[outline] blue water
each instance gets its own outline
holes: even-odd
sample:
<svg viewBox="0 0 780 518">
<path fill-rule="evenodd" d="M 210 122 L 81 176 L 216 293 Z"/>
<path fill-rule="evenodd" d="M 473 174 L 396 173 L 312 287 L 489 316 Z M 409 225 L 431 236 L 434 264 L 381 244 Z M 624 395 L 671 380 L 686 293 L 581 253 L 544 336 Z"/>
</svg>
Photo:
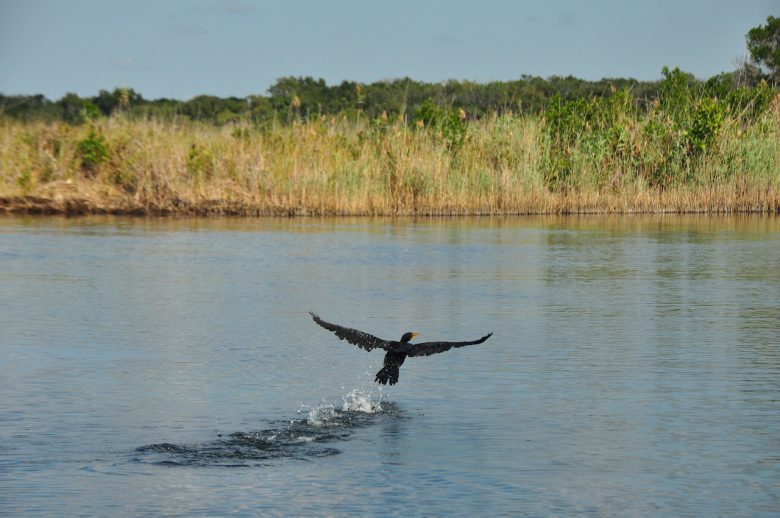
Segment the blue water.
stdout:
<svg viewBox="0 0 780 518">
<path fill-rule="evenodd" d="M 316 515 L 739 516 L 778 516 L 780 502 L 780 219 L 773 217 L 632 217 L 425 219 L 264 219 L 0 218 L 0 515 Z M 420 332 L 419 341 L 475 339 L 493 330 L 488 342 L 428 357 L 406 359 L 398 386 L 380 387 L 372 382 L 383 361 L 381 351 L 366 353 L 312 323 L 309 308 L 327 320 L 396 340 L 406 331 Z"/>
</svg>

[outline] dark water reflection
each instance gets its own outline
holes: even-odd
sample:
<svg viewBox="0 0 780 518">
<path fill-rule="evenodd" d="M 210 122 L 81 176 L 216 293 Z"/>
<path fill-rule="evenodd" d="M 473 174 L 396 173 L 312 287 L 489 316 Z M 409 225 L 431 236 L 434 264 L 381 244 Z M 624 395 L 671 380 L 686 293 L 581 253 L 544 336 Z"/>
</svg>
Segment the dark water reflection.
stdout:
<svg viewBox="0 0 780 518">
<path fill-rule="evenodd" d="M 633 217 L 425 219 L 212 219 L 208 220 L 0 218 L 0 515 L 224 514 L 481 514 L 635 516 L 776 516 L 780 507 L 780 219 L 771 217 Z M 357 326 L 380 336 L 395 337 L 408 330 L 422 332 L 420 340 L 475 338 L 490 330 L 496 334 L 486 344 L 405 362 L 399 386 L 380 389 L 371 383 L 382 358 L 344 344 L 309 322 L 308 308 L 330 320 Z"/>
</svg>

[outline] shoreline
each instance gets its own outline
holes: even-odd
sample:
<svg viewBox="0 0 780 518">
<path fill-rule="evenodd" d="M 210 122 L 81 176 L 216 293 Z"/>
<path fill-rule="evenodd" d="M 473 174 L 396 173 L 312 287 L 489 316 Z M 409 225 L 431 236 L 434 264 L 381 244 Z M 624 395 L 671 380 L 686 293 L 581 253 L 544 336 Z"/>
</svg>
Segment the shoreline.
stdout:
<svg viewBox="0 0 780 518">
<path fill-rule="evenodd" d="M 244 217 L 248 218 L 277 217 L 453 217 L 508 216 L 583 215 L 717 214 L 780 214 L 780 192 L 771 193 L 764 199 L 753 201 L 742 199 L 723 200 L 721 196 L 715 196 L 707 205 L 691 206 L 689 197 L 684 193 L 672 192 L 643 197 L 640 203 L 632 206 L 625 196 L 615 195 L 604 195 L 595 197 L 591 194 L 580 197 L 574 195 L 563 198 L 551 193 L 545 205 L 540 206 L 538 197 L 526 207 L 506 208 L 501 210 L 454 208 L 401 207 L 396 210 L 350 211 L 322 207 L 290 206 L 233 202 L 215 199 L 192 200 L 177 200 L 165 203 L 144 203 L 137 200 L 97 200 L 81 196 L 51 197 L 30 195 L 0 196 L 0 215 L 49 215 L 72 216 L 107 215 L 141 217 Z M 717 203 L 728 201 L 732 203 Z"/>
<path fill-rule="evenodd" d="M 497 117 L 468 123 L 463 141 L 452 142 L 438 129 L 410 127 L 399 122 L 323 119 L 265 129 L 109 118 L 80 125 L 25 123 L 0 119 L 0 213 L 55 214 L 106 214 L 148 216 L 431 216 L 691 213 L 780 213 L 780 96 L 757 120 L 729 116 L 709 148 L 695 149 L 681 130 L 661 112 L 643 115 L 619 112 L 619 120 L 605 129 L 588 126 L 558 136 L 544 117 Z M 592 108 L 597 115 L 607 108 Z"/>
</svg>

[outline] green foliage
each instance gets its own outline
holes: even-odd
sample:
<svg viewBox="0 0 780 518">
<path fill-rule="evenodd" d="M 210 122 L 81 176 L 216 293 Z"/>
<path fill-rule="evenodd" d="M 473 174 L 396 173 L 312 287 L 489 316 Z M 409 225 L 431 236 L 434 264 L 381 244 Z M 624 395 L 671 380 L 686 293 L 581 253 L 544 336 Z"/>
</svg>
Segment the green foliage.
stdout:
<svg viewBox="0 0 780 518">
<path fill-rule="evenodd" d="M 219 112 L 216 117 L 215 120 L 217 124 L 222 125 L 233 123 L 239 121 L 240 116 L 232 111 L 226 109 Z"/>
<path fill-rule="evenodd" d="M 432 100 L 428 98 L 422 105 L 415 115 L 415 121 L 424 128 L 438 132 L 447 144 L 449 148 L 457 148 L 462 145 L 466 137 L 467 129 L 467 125 L 465 119 L 465 111 L 449 109 L 441 107 Z"/>
<path fill-rule="evenodd" d="M 63 113 L 60 105 L 47 99 L 42 95 L 18 96 L 7 96 L 0 94 L 0 116 L 4 115 L 18 120 L 29 121 L 34 120 L 51 121 L 59 119 L 63 119 Z"/>
<path fill-rule="evenodd" d="M 565 188 L 573 169 L 573 163 L 571 157 L 573 147 L 585 129 L 587 123 L 589 106 L 587 101 L 581 98 L 565 102 L 560 94 L 556 94 L 552 99 L 545 113 L 545 128 L 550 141 L 550 154 L 545 175 L 545 182 L 550 190 L 559 190 Z"/>
<path fill-rule="evenodd" d="M 92 98 L 81 98 L 75 94 L 68 94 L 54 104 L 41 96 L 0 96 L 0 113 L 19 119 L 61 119 L 73 124 L 79 124 L 101 115 L 109 116 L 120 112 L 131 118 L 154 118 L 170 120 L 180 116 L 193 120 L 222 124 L 238 119 L 249 120 L 258 125 L 269 125 L 275 120 L 285 122 L 308 120 L 324 115 L 337 115 L 349 113 L 375 119 L 385 113 L 391 120 L 418 112 L 429 99 L 439 106 L 457 106 L 467 112 L 472 120 L 495 114 L 539 114 L 545 111 L 552 97 L 557 94 L 567 101 L 579 98 L 609 97 L 611 86 L 629 89 L 633 98 L 644 99 L 656 94 L 658 82 L 621 79 L 587 81 L 571 77 L 555 77 L 545 78 L 524 76 L 518 80 L 483 84 L 467 81 L 449 81 L 445 83 L 425 83 L 406 78 L 364 84 L 348 81 L 328 86 L 323 79 L 287 77 L 280 79 L 268 89 L 267 95 L 252 95 L 242 98 L 201 95 L 186 101 L 167 99 L 146 100 L 131 88 L 116 88 L 112 91 L 102 90 Z"/>
<path fill-rule="evenodd" d="M 95 104 L 90 101 L 85 101 L 83 111 L 85 121 L 97 119 L 101 114 L 99 108 Z"/>
<path fill-rule="evenodd" d="M 634 120 L 637 116 L 637 104 L 627 87 L 619 90 L 615 89 L 612 95 L 605 97 L 598 97 L 592 98 L 589 108 L 590 116 L 589 122 L 594 129 L 598 131 L 612 131 L 617 128 L 624 125 L 629 120 Z"/>
<path fill-rule="evenodd" d="M 575 141 L 585 128 L 588 117 L 589 107 L 588 101 L 582 98 L 565 102 L 560 94 L 555 94 L 551 100 L 549 105 L 545 113 L 545 118 L 547 131 L 554 143 L 559 144 L 569 144 Z"/>
<path fill-rule="evenodd" d="M 101 113 L 98 107 L 90 100 L 82 99 L 75 93 L 68 93 L 57 102 L 61 106 L 63 119 L 66 122 L 73 124 L 81 124 L 90 120 L 93 120 L 100 116 Z"/>
<path fill-rule="evenodd" d="M 739 118 L 741 122 L 749 124 L 755 122 L 770 106 L 777 93 L 777 91 L 769 86 L 766 81 L 761 80 L 755 87 L 751 88 L 744 87 L 735 89 L 726 93 L 722 98 L 728 112 Z"/>
<path fill-rule="evenodd" d="M 559 95 L 554 96 L 545 112 L 545 130 L 550 140 L 548 161 L 545 178 L 547 186 L 552 190 L 559 190 L 567 188 L 575 169 L 574 151 L 579 147 L 587 150 L 586 155 L 595 160 L 601 160 L 610 155 L 622 157 L 630 154 L 630 134 L 629 127 L 636 120 L 637 114 L 636 103 L 626 87 L 618 91 L 614 86 L 610 90 L 613 94 L 606 98 L 594 97 L 589 100 L 582 98 L 566 101 Z"/>
<path fill-rule="evenodd" d="M 433 106 L 460 106 L 473 120 L 496 114 L 545 114 L 551 128 L 562 127 L 560 134 L 572 135 L 566 127 L 579 124 L 577 106 L 565 104 L 571 101 L 611 98 L 616 91 L 626 92 L 626 96 L 647 103 L 655 97 L 661 97 L 663 111 L 680 127 L 690 124 L 696 100 L 706 91 L 709 96 L 724 99 L 737 89 L 757 85 L 763 70 L 769 83 L 780 83 L 780 18 L 769 16 L 765 25 L 752 28 L 745 37 L 752 60 L 733 72 L 719 75 L 703 84 L 678 68 L 662 68 L 663 80 L 659 82 L 616 78 L 588 81 L 569 76 L 536 77 L 525 75 L 516 80 L 483 84 L 466 81 L 449 81 L 442 83 L 426 83 L 404 78 L 364 84 L 346 80 L 337 85 L 327 85 L 324 80 L 311 77 L 281 77 L 267 91 L 267 95 L 252 95 L 242 99 L 234 97 L 224 99 L 203 94 L 186 101 L 163 99 L 147 101 L 131 88 L 116 88 L 111 92 L 102 89 L 95 98 L 83 99 L 70 92 L 54 104 L 40 96 L 0 96 L 0 114 L 23 119 L 41 118 L 47 120 L 58 118 L 73 124 L 79 124 L 103 114 L 107 116 L 121 110 L 129 115 L 170 119 L 183 115 L 193 120 L 224 124 L 241 119 L 264 125 L 280 120 L 288 123 L 306 121 L 324 115 L 346 114 L 354 120 L 366 114 L 371 121 L 384 113 L 392 119 L 411 113 L 418 114 L 417 121 L 436 115 Z M 453 118 L 445 124 L 438 124 L 441 132 L 453 144 L 462 140 L 465 126 Z M 556 106 L 564 110 L 555 113 Z"/>
<path fill-rule="evenodd" d="M 115 88 L 111 93 L 106 90 L 100 90 L 97 96 L 92 98 L 92 102 L 100 111 L 104 115 L 109 116 L 116 112 L 123 110 L 127 110 L 143 102 L 143 97 L 131 88 Z"/>
<path fill-rule="evenodd" d="M 214 167 L 214 156 L 211 150 L 204 146 L 192 143 L 187 157 L 186 166 L 188 172 L 197 184 L 204 180 L 208 179 L 212 176 Z"/>
<path fill-rule="evenodd" d="M 755 88 L 728 90 L 719 98 L 706 89 L 692 95 L 688 111 L 680 113 L 680 124 L 670 117 L 661 98 L 642 105 L 626 89 L 609 89 L 611 95 L 581 99 L 558 98 L 546 109 L 547 121 L 540 116 L 498 115 L 482 120 L 468 120 L 466 140 L 456 151 L 448 152 L 442 132 L 434 128 L 449 112 L 433 99 L 420 111 L 421 130 L 390 115 L 370 118 L 364 113 L 356 120 L 329 116 L 290 125 L 276 124 L 260 128 L 246 120 L 227 129 L 189 121 L 134 120 L 126 115 L 80 128 L 56 122 L 45 124 L 1 120 L 0 156 L 7 165 L 2 185 L 11 196 L 75 197 L 81 195 L 102 207 L 154 207 L 158 210 L 244 211 L 243 206 L 273 213 L 276 209 L 365 214 L 507 211 L 674 210 L 686 206 L 692 210 L 776 209 L 780 182 L 777 174 L 780 145 L 780 99 L 768 102 L 773 90 L 764 83 Z M 75 183 L 61 181 L 71 179 L 74 166 L 91 174 Z M 683 200 L 692 193 L 696 198 L 687 206 Z"/>
<path fill-rule="evenodd" d="M 665 113 L 669 116 L 679 125 L 685 125 L 689 118 L 695 95 L 694 88 L 696 82 L 692 75 L 684 72 L 676 67 L 671 70 L 665 66 L 662 70 L 663 79 L 660 86 L 661 93 L 660 97 L 661 107 Z"/>
<path fill-rule="evenodd" d="M 564 100 L 559 94 L 553 97 L 545 113 L 545 131 L 549 141 L 549 151 L 544 176 L 547 187 L 554 191 L 567 189 L 574 181 L 574 175 L 586 169 L 605 171 L 605 164 L 612 164 L 615 175 L 592 176 L 602 188 L 613 184 L 619 171 L 639 171 L 650 185 L 662 188 L 684 179 L 680 177 L 681 171 L 689 171 L 696 165 L 695 158 L 713 150 L 723 129 L 727 115 L 732 108 L 742 107 L 742 113 L 757 113 L 766 108 L 771 99 L 766 85 L 742 91 L 727 89 L 719 84 L 711 84 L 705 88 L 690 75 L 677 68 L 669 70 L 666 66 L 663 70 L 664 80 L 659 84 L 660 98 L 641 112 L 635 99 L 627 89 L 611 89 L 612 95 L 587 99 Z M 715 90 L 723 93 L 728 100 L 721 100 L 706 93 Z"/>
<path fill-rule="evenodd" d="M 216 121 L 218 114 L 226 109 L 226 105 L 231 104 L 232 98 L 227 99 L 223 101 L 219 97 L 207 95 L 199 95 L 184 103 L 182 107 L 182 112 L 194 120 L 205 120 Z"/>
<path fill-rule="evenodd" d="M 109 154 L 108 147 L 104 137 L 93 127 L 87 136 L 78 142 L 77 149 L 78 156 L 80 160 L 82 170 L 90 175 L 94 175 L 98 167 L 108 160 Z"/>
<path fill-rule="evenodd" d="M 414 122 L 417 114 L 431 108 L 425 103 L 462 108 L 472 120 L 499 115 L 526 115 L 549 114 L 550 107 L 583 98 L 587 104 L 594 99 L 608 100 L 615 96 L 615 92 L 626 92 L 634 105 L 649 105 L 656 96 L 663 99 L 665 111 L 677 120 L 683 115 L 689 114 L 692 102 L 703 93 L 723 99 L 738 88 L 758 83 L 739 79 L 735 74 L 722 74 L 704 84 L 678 69 L 665 68 L 663 81 L 639 81 L 619 78 L 594 81 L 586 81 L 572 77 L 557 77 L 543 78 L 526 76 L 514 81 L 480 84 L 468 81 L 449 81 L 445 83 L 423 83 L 406 78 L 367 84 L 346 81 L 328 86 L 323 79 L 289 77 L 278 80 L 265 95 L 251 95 L 244 98 L 201 95 L 186 101 L 167 99 L 147 100 L 130 88 L 117 88 L 110 92 L 102 90 L 93 98 L 81 98 L 75 94 L 68 94 L 54 104 L 41 96 L 0 96 L 0 114 L 18 119 L 63 120 L 72 124 L 79 124 L 102 115 L 109 116 L 120 112 L 126 117 L 139 119 L 148 118 L 174 120 L 179 117 L 217 124 L 248 121 L 263 127 L 275 124 L 308 121 L 324 116 L 348 115 L 351 120 L 362 118 L 373 121 L 385 113 L 388 119 Z M 455 141 L 461 125 L 453 121 L 451 135 Z"/>
<path fill-rule="evenodd" d="M 453 194 L 467 201 L 491 198 L 505 208 L 503 196 L 517 186 L 563 192 L 576 199 L 577 191 L 597 193 L 649 188 L 655 192 L 700 185 L 732 176 L 742 182 L 745 172 L 777 182 L 778 85 L 780 81 L 780 18 L 769 16 L 765 24 L 749 31 L 745 38 L 752 61 L 702 82 L 678 68 L 663 67 L 659 82 L 616 78 L 587 81 L 570 76 L 534 77 L 525 75 L 515 80 L 481 84 L 470 81 L 423 82 L 402 78 L 364 84 L 346 80 L 332 85 L 314 77 L 282 77 L 263 93 L 242 98 L 200 95 L 188 100 L 163 99 L 147 100 L 130 88 L 101 89 L 94 98 L 68 93 L 54 103 L 42 96 L 0 96 L 0 128 L 13 125 L 7 119 L 68 123 L 25 132 L 11 143 L 17 161 L 6 184 L 27 193 L 68 173 L 72 154 L 83 172 L 141 197 L 162 185 L 172 192 L 182 184 L 204 198 L 225 185 L 228 198 L 245 186 L 254 193 L 283 189 L 268 198 L 303 205 L 307 186 L 327 185 L 340 201 L 346 193 L 371 193 L 372 182 L 389 195 L 397 210 L 406 199 L 412 207 Z M 95 121 L 121 113 L 121 117 L 102 126 L 105 133 L 134 126 L 138 120 L 153 119 L 142 133 L 109 134 L 111 147 Z M 163 145 L 150 141 L 138 147 L 134 139 L 171 138 Z M 170 132 L 159 133 L 159 121 L 170 121 Z M 218 130 L 188 121 L 231 126 Z M 303 178 L 304 192 L 293 192 L 298 178 Z M 401 123 L 420 128 L 414 136 Z M 377 210 L 369 198 L 367 211 Z M 87 123 L 88 129 L 70 126 Z"/>
<path fill-rule="evenodd" d="M 706 151 L 713 146 L 717 137 L 723 126 L 725 118 L 725 107 L 714 98 L 705 97 L 700 100 L 692 118 L 690 129 L 686 132 L 688 148 L 694 153 L 701 153 Z"/>
<path fill-rule="evenodd" d="M 747 46 L 751 56 L 752 61 L 767 72 L 767 78 L 774 83 L 780 82 L 780 19 L 773 16 L 768 16 L 766 25 L 753 28 L 746 35 Z"/>
</svg>

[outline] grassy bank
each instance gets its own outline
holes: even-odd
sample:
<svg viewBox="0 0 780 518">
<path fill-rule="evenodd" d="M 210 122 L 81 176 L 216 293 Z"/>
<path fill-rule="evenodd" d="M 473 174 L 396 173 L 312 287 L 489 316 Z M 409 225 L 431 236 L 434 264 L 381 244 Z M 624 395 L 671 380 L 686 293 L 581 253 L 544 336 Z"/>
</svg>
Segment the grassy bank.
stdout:
<svg viewBox="0 0 780 518">
<path fill-rule="evenodd" d="M 131 120 L 120 115 L 73 126 L 63 123 L 24 123 L 0 117 L 0 210 L 32 212 L 172 214 L 350 214 L 354 215 L 648 212 L 780 211 L 780 98 L 764 93 L 763 102 L 754 97 L 728 103 L 711 99 L 689 99 L 677 107 L 671 97 L 641 109 L 619 91 L 607 100 L 554 101 L 545 114 L 532 116 L 501 115 L 469 121 L 464 113 L 431 105 L 412 122 L 363 117 L 324 117 L 258 128 L 240 124 L 217 126 L 194 123 Z"/>
</svg>

